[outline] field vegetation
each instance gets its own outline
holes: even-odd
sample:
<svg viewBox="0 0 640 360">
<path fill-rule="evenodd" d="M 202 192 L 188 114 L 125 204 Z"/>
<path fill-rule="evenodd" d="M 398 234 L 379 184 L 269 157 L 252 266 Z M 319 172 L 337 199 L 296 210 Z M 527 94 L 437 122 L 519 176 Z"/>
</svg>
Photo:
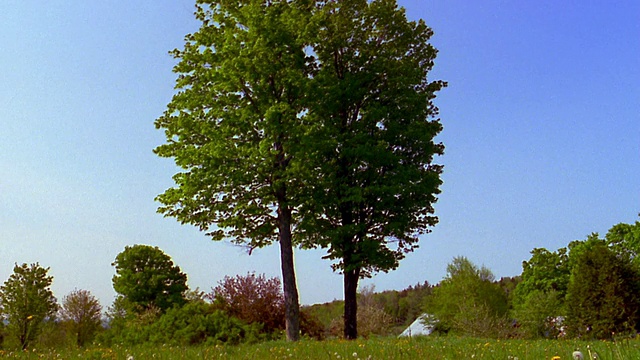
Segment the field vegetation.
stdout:
<svg viewBox="0 0 640 360">
<path fill-rule="evenodd" d="M 436 337 L 407 338 L 379 337 L 349 341 L 336 339 L 320 341 L 307 339 L 294 343 L 282 340 L 240 345 L 172 346 L 167 345 L 159 346 L 142 345 L 127 347 L 120 346 L 102 347 L 98 345 L 87 348 L 71 348 L 61 349 L 0 351 L 1 358 L 14 359 L 166 359 L 334 359 L 338 360 L 391 359 L 431 359 L 438 360 L 477 359 L 507 359 L 532 360 L 573 359 L 572 354 L 576 350 L 582 352 L 585 359 L 620 360 L 640 358 L 640 340 L 628 339 L 612 341 L 552 340 L 527 340 L 515 339 L 507 340 L 460 337 Z"/>
</svg>

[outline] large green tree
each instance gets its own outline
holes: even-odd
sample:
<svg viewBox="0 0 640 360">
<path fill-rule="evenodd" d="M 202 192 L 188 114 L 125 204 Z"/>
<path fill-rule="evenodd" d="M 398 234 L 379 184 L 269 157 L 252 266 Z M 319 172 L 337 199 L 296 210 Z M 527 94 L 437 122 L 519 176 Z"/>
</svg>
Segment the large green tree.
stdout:
<svg viewBox="0 0 640 360">
<path fill-rule="evenodd" d="M 433 156 L 443 154 L 443 145 L 433 140 L 442 128 L 437 116 L 438 111 L 432 102 L 436 92 L 446 85 L 443 81 L 428 81 L 427 76 L 433 66 L 437 51 L 429 42 L 433 31 L 422 21 L 408 21 L 403 8 L 398 8 L 396 0 L 346 0 L 323 2 L 313 19 L 314 35 L 313 48 L 318 60 L 318 70 L 313 80 L 309 117 L 316 126 L 310 129 L 314 143 L 308 157 L 318 175 L 314 186 L 305 187 L 311 194 L 302 211 L 312 215 L 303 217 L 301 226 L 307 246 L 327 248 L 326 258 L 334 261 L 334 269 L 343 273 L 345 306 L 344 317 L 344 336 L 348 339 L 357 338 L 357 294 L 358 280 L 375 272 L 394 270 L 406 253 L 415 249 L 420 235 L 427 233 L 436 222 L 433 205 L 439 192 L 441 167 L 433 163 Z"/>
<path fill-rule="evenodd" d="M 43 322 L 47 319 L 52 320 L 58 308 L 55 298 L 50 288 L 54 277 L 48 275 L 49 268 L 43 268 L 37 263 L 29 265 L 25 263 L 20 266 L 16 264 L 11 275 L 0 288 L 0 305 L 3 318 L 7 323 L 7 332 L 16 337 L 23 350 L 27 348 L 38 335 L 41 330 Z"/>
<path fill-rule="evenodd" d="M 203 23 L 198 31 L 187 36 L 184 49 L 172 52 L 179 62 L 174 71 L 178 74 L 177 91 L 164 115 L 156 120 L 156 127 L 165 129 L 167 142 L 154 150 L 159 156 L 173 158 L 183 171 L 174 176 L 176 185 L 156 198 L 162 204 L 159 211 L 180 221 L 198 226 L 215 240 L 230 238 L 233 242 L 246 245 L 250 250 L 279 241 L 285 304 L 287 339 L 299 339 L 299 305 L 293 258 L 292 227 L 296 221 L 294 212 L 299 203 L 297 192 L 304 184 L 304 157 L 299 156 L 301 140 L 304 135 L 306 86 L 311 75 L 312 58 L 305 51 L 308 45 L 304 35 L 313 6 L 313 1 L 259 0 L 238 0 L 214 1 L 198 0 L 196 17 Z"/>
<path fill-rule="evenodd" d="M 570 333 L 575 336 L 602 338 L 609 338 L 616 333 L 637 331 L 640 317 L 640 277 L 635 267 L 626 259 L 617 254 L 602 240 L 592 237 L 586 243 L 582 250 L 576 255 L 567 292 L 567 323 Z"/>
<path fill-rule="evenodd" d="M 156 308 L 163 311 L 175 306 L 181 306 L 186 302 L 185 294 L 188 289 L 186 284 L 187 276 L 173 262 L 170 257 L 157 247 L 145 245 L 136 245 L 132 246 L 126 246 L 124 250 L 116 256 L 114 263 L 116 273 L 112 279 L 114 290 L 122 297 L 120 300 L 128 311 L 140 312 L 152 308 Z"/>
</svg>

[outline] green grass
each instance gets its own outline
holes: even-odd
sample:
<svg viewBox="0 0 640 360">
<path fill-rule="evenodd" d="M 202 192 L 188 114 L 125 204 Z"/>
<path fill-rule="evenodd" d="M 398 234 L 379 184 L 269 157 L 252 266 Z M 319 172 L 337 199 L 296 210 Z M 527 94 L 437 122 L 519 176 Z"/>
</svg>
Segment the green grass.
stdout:
<svg viewBox="0 0 640 360">
<path fill-rule="evenodd" d="M 598 354 L 598 359 L 640 359 L 640 340 L 604 341 L 548 340 L 527 341 L 523 340 L 493 340 L 447 337 L 405 339 L 387 338 L 364 339 L 355 341 L 334 340 L 326 341 L 305 340 L 294 344 L 281 341 L 239 346 L 209 346 L 187 347 L 148 346 L 131 348 L 106 348 L 94 347 L 89 349 L 32 351 L 1 351 L 0 357 L 4 359 L 125 359 L 132 357 L 137 360 L 148 359 L 318 359 L 337 360 L 392 359 L 423 359 L 444 360 L 473 359 L 534 360 L 551 359 L 555 356 L 565 359 L 572 359 L 571 354 L 576 349 L 582 350 L 587 360 L 589 352 Z"/>
</svg>

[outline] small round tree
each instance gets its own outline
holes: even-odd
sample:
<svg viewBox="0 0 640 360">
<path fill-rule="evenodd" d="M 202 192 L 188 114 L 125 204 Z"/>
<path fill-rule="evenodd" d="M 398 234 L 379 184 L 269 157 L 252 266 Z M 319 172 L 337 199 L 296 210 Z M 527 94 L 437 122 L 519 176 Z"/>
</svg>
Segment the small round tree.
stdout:
<svg viewBox="0 0 640 360">
<path fill-rule="evenodd" d="M 16 337 L 22 349 L 26 349 L 38 335 L 45 319 L 50 319 L 54 317 L 58 307 L 50 286 L 54 278 L 48 275 L 49 268 L 43 268 L 37 263 L 29 265 L 25 263 L 20 266 L 15 265 L 13 273 L 0 289 L 0 301 L 3 320 L 7 322 L 7 333 Z"/>
<path fill-rule="evenodd" d="M 121 295 L 128 307 L 135 312 L 141 312 L 154 308 L 164 311 L 174 306 L 181 306 L 186 302 L 185 294 L 188 289 L 186 284 L 187 276 L 173 262 L 170 257 L 157 247 L 144 245 L 125 246 L 125 250 L 118 254 L 113 265 L 116 270 L 116 275 L 112 278 L 114 290 Z"/>
<path fill-rule="evenodd" d="M 67 323 L 71 331 L 76 337 L 77 346 L 83 347 L 87 343 L 92 340 L 96 332 L 99 328 L 101 324 L 101 318 L 102 308 L 97 298 L 86 290 L 75 290 L 64 297 L 60 313 L 61 319 Z"/>
</svg>

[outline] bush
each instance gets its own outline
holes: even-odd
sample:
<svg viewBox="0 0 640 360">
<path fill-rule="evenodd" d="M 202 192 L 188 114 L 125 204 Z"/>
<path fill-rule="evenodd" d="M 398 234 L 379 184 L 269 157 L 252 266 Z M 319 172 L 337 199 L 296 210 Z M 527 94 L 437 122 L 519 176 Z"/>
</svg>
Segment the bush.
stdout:
<svg viewBox="0 0 640 360">
<path fill-rule="evenodd" d="M 152 325 L 150 331 L 150 341 L 156 343 L 178 345 L 191 345 L 205 343 L 220 343 L 237 344 L 243 342 L 253 342 L 257 340 L 260 328 L 259 324 L 248 325 L 205 302 L 192 302 L 180 308 L 172 308 Z"/>
<path fill-rule="evenodd" d="M 263 333 L 272 333 L 285 329 L 285 308 L 281 285 L 279 279 L 275 278 L 268 279 L 263 275 L 250 273 L 245 276 L 225 277 L 213 291 L 206 297 L 214 302 L 227 313 L 249 324 L 259 323 L 263 325 Z"/>
<path fill-rule="evenodd" d="M 317 316 L 308 308 L 302 308 L 300 314 L 300 330 L 302 335 L 311 338 L 318 340 L 322 340 L 325 339 L 325 328 Z"/>
<path fill-rule="evenodd" d="M 441 329 L 449 329 L 455 333 L 475 336 L 490 337 L 504 337 L 510 326 L 506 317 L 508 308 L 506 293 L 495 283 L 493 274 L 485 267 L 479 268 L 464 257 L 456 257 L 447 268 L 447 276 L 426 300 L 426 312 L 435 316 L 441 324 Z"/>
<path fill-rule="evenodd" d="M 235 344 L 246 342 L 254 342 L 260 339 L 259 333 L 262 327 L 258 324 L 248 325 L 210 304 L 203 301 L 191 301 L 183 306 L 169 309 L 163 315 L 159 309 L 150 309 L 140 314 L 129 315 L 125 317 L 116 317 L 111 319 L 109 330 L 99 336 L 98 341 L 105 345 L 121 344 L 126 346 L 137 345 L 147 343 L 176 345 L 185 346 L 205 343 L 212 344 L 226 343 Z"/>
</svg>

